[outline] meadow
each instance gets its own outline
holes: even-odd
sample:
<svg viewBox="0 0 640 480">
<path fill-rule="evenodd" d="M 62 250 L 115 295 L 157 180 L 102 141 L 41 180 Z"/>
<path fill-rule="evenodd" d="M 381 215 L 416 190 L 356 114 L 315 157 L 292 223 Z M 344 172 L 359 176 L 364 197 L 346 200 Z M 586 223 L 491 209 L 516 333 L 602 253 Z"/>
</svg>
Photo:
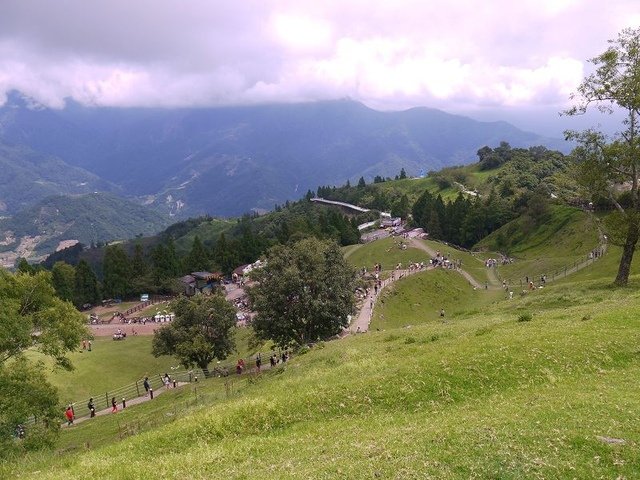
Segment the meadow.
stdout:
<svg viewBox="0 0 640 480">
<path fill-rule="evenodd" d="M 189 387 L 159 396 L 158 401 L 131 408 L 126 417 L 109 416 L 63 431 L 63 444 L 69 453 L 33 455 L 19 464 L 6 464 L 0 471 L 10 476 L 20 472 L 24 478 L 201 478 L 514 478 L 634 478 L 640 468 L 640 387 L 635 380 L 640 372 L 638 345 L 640 332 L 636 318 L 640 297 L 637 278 L 628 289 L 611 289 L 607 278 L 584 285 L 566 283 L 493 304 L 479 312 L 446 324 L 435 322 L 351 337 L 321 344 L 272 372 L 237 380 L 230 394 L 217 379 L 199 385 L 204 405 Z M 145 430 L 149 418 L 163 418 Z M 524 312 L 532 315 L 529 321 L 518 321 Z"/>
<path fill-rule="evenodd" d="M 640 343 L 640 276 L 634 274 L 627 288 L 610 287 L 619 257 L 613 246 L 601 260 L 569 277 L 537 290 L 516 295 L 510 301 L 502 290 L 473 289 L 458 272 L 437 269 L 412 275 L 384 291 L 375 309 L 372 332 L 317 344 L 271 371 L 255 375 L 206 380 L 168 392 L 149 402 L 63 430 L 58 451 L 28 455 L 0 466 L 0 477 L 40 478 L 262 478 L 437 479 L 480 478 L 509 479 L 637 478 L 640 467 Z M 352 250 L 359 265 L 377 261 L 386 248 L 381 240 Z M 447 310 L 446 323 L 439 321 L 439 308 Z"/>
</svg>

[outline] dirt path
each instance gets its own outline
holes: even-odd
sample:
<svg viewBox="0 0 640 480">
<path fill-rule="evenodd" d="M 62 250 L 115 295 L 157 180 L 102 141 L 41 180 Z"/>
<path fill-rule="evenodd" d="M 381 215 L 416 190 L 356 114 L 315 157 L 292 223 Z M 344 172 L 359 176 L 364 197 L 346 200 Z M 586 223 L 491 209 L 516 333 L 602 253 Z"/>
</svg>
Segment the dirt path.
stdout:
<svg viewBox="0 0 640 480">
<path fill-rule="evenodd" d="M 430 266 L 422 269 L 402 270 L 394 270 L 392 276 L 382 281 L 382 285 L 377 289 L 377 294 L 373 291 L 365 298 L 362 307 L 354 320 L 349 327 L 348 331 L 352 333 L 358 333 L 368 331 L 376 301 L 381 294 L 382 290 L 396 281 L 416 273 L 428 271 L 434 268 Z"/>
<path fill-rule="evenodd" d="M 435 257 L 437 252 L 427 245 L 421 242 L 415 238 L 410 238 L 410 245 L 415 248 L 423 250 L 431 256 Z M 483 288 L 484 286 L 479 283 L 473 276 L 464 270 L 459 268 L 454 269 L 463 276 L 470 284 L 476 288 Z"/>
<path fill-rule="evenodd" d="M 127 408 L 140 404 L 147 401 L 151 400 L 150 396 L 140 396 L 135 398 L 127 399 L 126 402 Z M 74 419 L 73 426 L 91 419 L 92 418 L 88 415 Z M 112 414 L 112 408 L 107 408 L 96 412 L 96 417 L 105 415 Z M 154 398 L 158 396 L 167 391 L 166 387 L 162 387 L 153 391 Z M 189 382 L 178 382 L 175 388 L 179 388 L 185 385 L 189 385 Z M 117 404 L 118 412 L 122 411 L 122 404 L 120 400 L 119 400 Z M 65 428 L 69 427 L 66 422 L 61 426 Z"/>
</svg>

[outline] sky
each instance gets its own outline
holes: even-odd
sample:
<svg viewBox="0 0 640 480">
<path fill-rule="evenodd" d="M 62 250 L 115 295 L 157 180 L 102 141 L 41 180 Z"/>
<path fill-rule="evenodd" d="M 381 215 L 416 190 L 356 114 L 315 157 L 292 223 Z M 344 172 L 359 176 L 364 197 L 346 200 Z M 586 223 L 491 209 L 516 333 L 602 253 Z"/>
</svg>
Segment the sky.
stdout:
<svg viewBox="0 0 640 480">
<path fill-rule="evenodd" d="M 8 91 L 17 90 L 46 106 L 62 109 L 66 98 L 95 106 L 195 107 L 350 98 L 380 110 L 399 110 L 423 105 L 484 120 L 505 120 L 541 134 L 560 136 L 563 129 L 609 119 L 568 119 L 557 114 L 569 105 L 569 97 L 589 70 L 588 59 L 602 53 L 623 28 L 640 26 L 640 7 L 636 0 L 365 0 L 0 0 L 0 103 L 4 103 Z"/>
</svg>

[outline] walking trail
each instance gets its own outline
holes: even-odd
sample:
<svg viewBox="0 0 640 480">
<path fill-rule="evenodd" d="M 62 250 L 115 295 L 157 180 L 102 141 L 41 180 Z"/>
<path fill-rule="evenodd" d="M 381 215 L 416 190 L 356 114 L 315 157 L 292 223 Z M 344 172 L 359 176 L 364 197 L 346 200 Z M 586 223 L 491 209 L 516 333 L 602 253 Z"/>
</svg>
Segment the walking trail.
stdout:
<svg viewBox="0 0 640 480">
<path fill-rule="evenodd" d="M 369 293 L 365 299 L 363 305 L 356 318 L 349 327 L 348 332 L 355 333 L 368 331 L 376 301 L 382 292 L 382 290 L 397 280 L 426 269 L 415 269 L 413 270 L 396 270 L 394 275 L 382 281 L 382 285 L 378 289 L 377 293 L 373 292 Z M 415 238 L 411 238 L 409 243 L 411 247 L 419 249 L 424 251 L 432 257 L 436 256 L 437 252 L 426 244 Z M 460 268 L 454 269 L 467 280 L 474 288 L 481 289 L 487 289 L 487 285 L 482 285 L 468 272 Z M 488 269 L 489 281 L 488 289 L 494 290 L 501 289 L 499 285 L 499 280 L 494 269 Z M 593 260 L 588 260 L 572 267 L 566 270 L 565 276 L 578 271 L 593 263 Z M 603 254 L 606 252 L 607 242 L 606 237 L 598 226 L 600 241 L 600 247 Z M 429 266 L 426 270 L 430 270 L 435 267 Z"/>
<path fill-rule="evenodd" d="M 362 307 L 354 321 L 350 324 L 348 331 L 355 333 L 365 332 L 369 330 L 369 326 L 371 319 L 374 306 L 383 289 L 397 280 L 401 279 L 413 274 L 430 270 L 435 267 L 429 266 L 422 269 L 415 268 L 417 269 L 394 270 L 392 276 L 382 281 L 381 285 L 378 289 L 376 294 L 375 289 L 369 293 L 364 300 Z"/>
<path fill-rule="evenodd" d="M 433 266 L 429 266 L 425 269 L 399 270 L 395 270 L 392 276 L 382 281 L 382 285 L 378 289 L 377 293 L 374 291 L 369 293 L 365 299 L 361 309 L 354 321 L 350 324 L 349 331 L 352 333 L 367 332 L 369 328 L 373 310 L 382 290 L 397 280 L 419 272 L 435 269 Z M 409 242 L 411 247 L 422 250 L 432 257 L 436 257 L 437 252 L 416 238 L 411 238 Z M 469 273 L 457 267 L 456 271 L 462 275 L 474 288 L 482 288 L 479 282 Z"/>
<path fill-rule="evenodd" d="M 141 396 L 125 400 L 127 408 L 151 400 L 150 396 Z M 78 417 L 74 419 L 73 426 L 83 422 L 92 419 L 87 414 L 86 416 Z M 96 417 L 105 415 L 112 414 L 112 408 L 110 407 L 96 412 Z M 154 398 L 158 396 L 167 391 L 167 387 L 162 387 L 158 389 L 153 391 Z M 189 382 L 178 382 L 176 387 L 171 388 L 178 388 L 189 384 Z M 118 409 L 118 413 L 122 411 L 122 404 L 119 398 L 117 405 Z M 64 428 L 68 427 L 66 422 L 61 426 Z"/>
</svg>

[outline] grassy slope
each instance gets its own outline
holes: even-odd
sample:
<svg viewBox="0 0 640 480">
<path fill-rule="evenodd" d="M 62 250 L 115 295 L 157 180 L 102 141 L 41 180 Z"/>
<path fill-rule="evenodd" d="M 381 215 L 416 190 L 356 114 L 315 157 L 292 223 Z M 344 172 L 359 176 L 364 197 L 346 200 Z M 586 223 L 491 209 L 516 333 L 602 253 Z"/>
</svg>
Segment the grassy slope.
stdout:
<svg viewBox="0 0 640 480">
<path fill-rule="evenodd" d="M 421 250 L 413 248 L 408 248 L 404 250 L 398 247 L 399 239 L 389 237 L 384 239 L 375 241 L 356 249 L 347 251 L 347 261 L 357 268 L 365 266 L 371 271 L 375 263 L 381 263 L 384 270 L 388 271 L 394 268 L 397 263 L 401 263 L 405 267 L 412 262 L 428 262 L 430 258 L 428 254 Z"/>
<path fill-rule="evenodd" d="M 476 252 L 472 253 L 457 249 L 451 246 L 437 241 L 427 240 L 423 242 L 433 249 L 447 255 L 451 260 L 462 260 L 462 269 L 469 273 L 481 284 L 487 283 L 490 285 L 496 280 L 488 275 L 490 274 L 485 266 L 485 260 L 492 255 L 484 252 Z"/>
<path fill-rule="evenodd" d="M 484 248 L 494 251 L 498 250 L 496 240 L 500 234 L 511 240 L 509 255 L 516 260 L 513 264 L 498 267 L 498 271 L 501 277 L 514 284 L 526 276 L 533 278 L 545 273 L 550 279 L 554 273 L 586 259 L 589 252 L 598 245 L 598 236 L 595 224 L 589 215 L 578 209 L 562 206 L 552 206 L 549 214 L 542 225 L 534 229 L 528 229 L 523 226 L 523 219 L 518 219 L 509 223 L 487 237 L 477 244 L 475 248 Z"/>
<path fill-rule="evenodd" d="M 445 325 L 435 323 L 393 332 L 370 333 L 327 344 L 291 362 L 285 368 L 239 388 L 233 396 L 183 417 L 184 406 L 161 408 L 160 404 L 137 407 L 141 415 L 150 413 L 145 408 L 159 408 L 152 414 L 159 418 L 180 417 L 167 426 L 79 455 L 32 457 L 19 465 L 5 465 L 4 474 L 13 475 L 18 468 L 28 478 L 155 478 L 160 472 L 164 478 L 561 478 L 634 478 L 640 468 L 637 446 L 640 441 L 640 399 L 638 343 L 640 332 L 636 319 L 640 301 L 637 279 L 629 289 L 611 290 L 602 279 L 588 284 L 558 285 L 506 302 L 496 303 L 474 315 Z M 597 436 L 624 438 L 624 445 L 604 444 Z M 532 322 L 515 322 L 518 311 L 533 312 Z M 68 439 L 83 432 L 80 426 L 63 433 Z M 112 437 L 117 437 L 116 418 L 109 418 Z M 136 425 L 132 408 L 130 417 L 121 428 Z"/>
<path fill-rule="evenodd" d="M 396 328 L 425 323 L 441 322 L 439 312 L 441 308 L 445 310 L 445 317 L 447 321 L 457 321 L 470 313 L 477 313 L 479 309 L 503 297 L 504 293 L 500 291 L 474 290 L 464 278 L 456 272 L 451 270 L 436 269 L 431 271 L 423 272 L 399 281 L 383 292 L 380 302 L 374 310 L 371 325 L 371 330 Z"/>
<path fill-rule="evenodd" d="M 619 257 L 613 247 L 604 259 L 566 280 L 510 301 L 498 301 L 477 291 L 462 295 L 468 287 L 463 278 L 453 272 L 437 270 L 419 274 L 396 284 L 379 309 L 387 321 L 412 323 L 412 328 L 361 335 L 328 344 L 257 380 L 233 377 L 235 393 L 226 399 L 220 379 L 200 383 L 197 396 L 188 389 L 161 395 L 156 402 L 135 407 L 120 416 L 107 416 L 64 431 L 61 448 L 74 450 L 89 442 L 93 450 L 80 454 L 30 456 L 19 464 L 0 465 L 0 476 L 15 476 L 19 470 L 30 478 L 155 478 L 160 471 L 167 478 L 571 478 L 634 478 L 640 468 L 637 450 L 640 439 L 639 339 L 640 278 L 633 278 L 629 288 L 617 290 L 609 288 Z M 426 300 L 451 297 L 447 324 L 440 324 L 435 309 Z M 378 245 L 368 244 L 352 251 L 363 259 L 379 261 Z M 605 444 L 597 436 L 624 438 L 625 445 Z M 532 322 L 515 322 L 522 311 L 534 314 Z M 421 326 L 419 318 L 425 310 L 433 310 L 434 316 Z M 119 443 L 121 435 L 134 437 Z"/>
<path fill-rule="evenodd" d="M 123 341 L 114 341 L 109 337 L 97 337 L 93 342 L 92 352 L 78 352 L 71 355 L 75 369 L 70 372 L 58 369 L 50 369 L 49 378 L 52 384 L 58 388 L 61 402 L 66 403 L 83 399 L 131 384 L 147 375 L 152 376 L 168 371 L 183 371 L 175 358 L 166 356 L 155 358 L 151 353 L 153 336 L 129 336 Z M 254 354 L 257 350 L 270 351 L 270 346 L 263 344 L 253 345 L 251 329 L 239 328 L 235 332 L 237 355 L 245 357 Z M 232 368 L 235 361 L 235 354 L 223 362 Z M 33 357 L 40 358 L 38 354 L 32 352 Z M 49 369 L 52 362 L 45 362 Z"/>
<path fill-rule="evenodd" d="M 236 224 L 236 220 L 219 219 L 215 218 L 203 223 L 185 235 L 176 240 L 176 247 L 179 251 L 184 253 L 189 252 L 192 246 L 195 235 L 199 236 L 201 241 L 205 244 L 214 244 L 218 239 L 220 234 L 227 231 Z"/>
<path fill-rule="evenodd" d="M 70 372 L 57 369 L 52 371 L 48 379 L 58 388 L 60 400 L 64 403 L 71 401 L 75 401 L 116 388 L 130 384 L 146 375 L 158 374 L 168 370 L 171 365 L 177 365 L 176 361 L 169 357 L 154 358 L 151 354 L 151 336 L 129 336 L 125 341 L 114 341 L 109 337 L 98 337 L 92 341 L 92 351 L 82 353 L 80 350 L 70 356 L 76 369 Z"/>
</svg>

